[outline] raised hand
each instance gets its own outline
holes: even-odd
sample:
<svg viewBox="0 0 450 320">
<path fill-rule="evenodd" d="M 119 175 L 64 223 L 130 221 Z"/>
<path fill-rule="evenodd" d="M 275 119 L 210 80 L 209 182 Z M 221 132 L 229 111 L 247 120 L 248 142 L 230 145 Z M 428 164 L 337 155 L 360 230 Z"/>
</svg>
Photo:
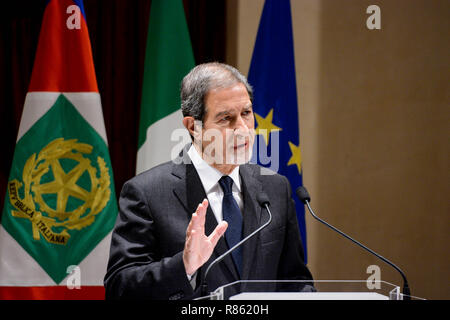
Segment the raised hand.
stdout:
<svg viewBox="0 0 450 320">
<path fill-rule="evenodd" d="M 186 272 L 189 275 L 193 275 L 210 257 L 219 239 L 225 232 L 228 226 L 227 222 L 223 221 L 218 224 L 213 232 L 208 236 L 205 235 L 205 220 L 208 204 L 208 200 L 204 199 L 202 203 L 199 204 L 195 213 L 194 212 L 186 232 L 186 240 L 183 255 L 183 260 Z"/>
</svg>

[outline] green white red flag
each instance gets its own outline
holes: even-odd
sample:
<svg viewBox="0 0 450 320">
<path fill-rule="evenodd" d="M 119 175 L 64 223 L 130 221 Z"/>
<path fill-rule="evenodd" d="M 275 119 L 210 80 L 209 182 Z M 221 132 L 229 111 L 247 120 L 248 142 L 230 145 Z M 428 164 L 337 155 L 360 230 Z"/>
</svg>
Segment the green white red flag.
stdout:
<svg viewBox="0 0 450 320">
<path fill-rule="evenodd" d="M 188 131 L 183 127 L 182 120 L 183 116 L 180 107 L 180 87 L 182 79 L 195 65 L 183 4 L 182 0 L 152 0 L 147 39 L 142 96 L 136 172 L 140 173 L 158 164 L 174 159 L 185 144 L 191 141 Z"/>
<path fill-rule="evenodd" d="M 46 5 L 29 89 L 25 101 L 6 193 L 0 228 L 0 299 L 104 299 L 103 279 L 109 254 L 110 237 L 117 213 L 117 208 L 112 169 L 108 149 L 100 96 L 98 90 L 83 4 L 81 0 L 49 0 Z"/>
</svg>

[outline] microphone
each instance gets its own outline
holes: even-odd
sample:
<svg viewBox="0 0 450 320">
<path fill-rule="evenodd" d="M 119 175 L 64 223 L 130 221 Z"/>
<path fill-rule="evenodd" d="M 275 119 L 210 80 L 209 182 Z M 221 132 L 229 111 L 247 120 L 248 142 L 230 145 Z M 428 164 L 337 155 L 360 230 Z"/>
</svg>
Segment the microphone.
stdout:
<svg viewBox="0 0 450 320">
<path fill-rule="evenodd" d="M 313 211 L 309 203 L 311 199 L 308 192 L 305 187 L 301 186 L 296 189 L 296 193 L 298 197 L 307 207 L 312 216 L 317 220 L 346 238 L 377 257 L 398 271 L 401 275 L 403 279 L 403 294 L 405 300 L 410 300 L 410 295 L 411 295 L 409 286 L 405 275 L 402 270 L 393 263 L 387 259 L 360 243 L 328 223 L 316 216 Z"/>
<path fill-rule="evenodd" d="M 270 202 L 268 196 L 263 192 L 257 194 L 257 200 L 259 204 L 263 207 L 265 207 L 268 213 L 269 217 L 267 221 L 253 232 L 232 247 L 220 256 L 213 261 L 208 267 L 205 272 L 201 285 L 201 296 L 205 296 L 208 292 L 208 287 L 206 282 L 207 276 L 212 267 L 214 266 L 237 248 L 266 227 L 270 224 L 272 220 L 272 216 L 271 212 L 269 208 Z"/>
</svg>

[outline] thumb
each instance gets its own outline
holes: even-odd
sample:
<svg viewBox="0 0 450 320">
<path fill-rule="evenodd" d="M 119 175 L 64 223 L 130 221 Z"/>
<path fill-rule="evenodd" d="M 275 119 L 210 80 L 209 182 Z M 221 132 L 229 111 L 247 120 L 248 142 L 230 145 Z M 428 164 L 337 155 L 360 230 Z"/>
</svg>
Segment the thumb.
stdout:
<svg viewBox="0 0 450 320">
<path fill-rule="evenodd" d="M 225 221 L 223 221 L 219 223 L 209 237 L 209 239 L 214 247 L 215 247 L 218 241 L 223 235 L 228 227 L 228 223 Z"/>
</svg>

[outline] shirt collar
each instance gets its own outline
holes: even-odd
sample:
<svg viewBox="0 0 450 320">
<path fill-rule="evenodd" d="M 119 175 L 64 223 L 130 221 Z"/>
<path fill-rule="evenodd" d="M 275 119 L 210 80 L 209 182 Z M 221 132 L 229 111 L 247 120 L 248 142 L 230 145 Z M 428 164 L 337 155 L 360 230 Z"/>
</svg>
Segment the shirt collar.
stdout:
<svg viewBox="0 0 450 320">
<path fill-rule="evenodd" d="M 188 151 L 188 154 L 199 176 L 204 188 L 206 193 L 210 192 L 213 187 L 218 184 L 218 182 L 223 175 L 220 171 L 216 169 L 211 166 L 202 158 L 192 143 Z M 239 173 L 239 165 L 228 175 L 233 179 L 233 186 L 235 186 L 240 193 L 241 187 Z"/>
</svg>

